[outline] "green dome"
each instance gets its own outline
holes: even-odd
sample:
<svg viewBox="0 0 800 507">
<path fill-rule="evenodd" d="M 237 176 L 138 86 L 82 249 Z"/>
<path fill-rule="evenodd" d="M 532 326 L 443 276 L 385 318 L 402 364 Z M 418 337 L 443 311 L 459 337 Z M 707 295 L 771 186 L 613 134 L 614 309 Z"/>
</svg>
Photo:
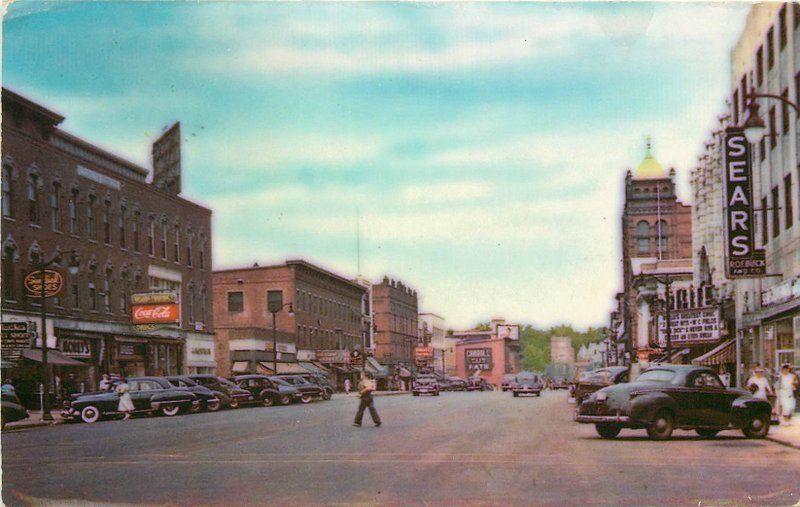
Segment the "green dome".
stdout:
<svg viewBox="0 0 800 507">
<path fill-rule="evenodd" d="M 652 156 L 651 149 L 651 144 L 648 137 L 646 155 L 644 159 L 637 168 L 634 175 L 634 179 L 658 179 L 667 178 L 667 174 L 661 164 Z"/>
</svg>

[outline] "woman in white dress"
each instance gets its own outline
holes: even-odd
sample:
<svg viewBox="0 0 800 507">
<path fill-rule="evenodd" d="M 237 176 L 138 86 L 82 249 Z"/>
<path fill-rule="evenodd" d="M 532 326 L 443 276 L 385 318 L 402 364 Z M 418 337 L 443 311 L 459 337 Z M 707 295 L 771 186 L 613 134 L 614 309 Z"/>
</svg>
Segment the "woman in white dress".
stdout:
<svg viewBox="0 0 800 507">
<path fill-rule="evenodd" d="M 780 401 L 781 413 L 785 424 L 790 424 L 791 418 L 796 406 L 796 402 L 794 393 L 798 385 L 798 378 L 796 374 L 792 372 L 790 364 L 784 364 L 781 369 L 779 380 L 778 395 Z"/>
<path fill-rule="evenodd" d="M 774 394 L 768 379 L 764 375 L 764 371 L 760 366 L 756 366 L 753 376 L 747 381 L 747 388 L 753 392 L 754 397 L 766 400 L 768 400 L 768 395 Z"/>
<path fill-rule="evenodd" d="M 134 409 L 134 405 L 130 393 L 130 389 L 124 378 L 121 378 L 120 381 L 115 390 L 119 397 L 118 411 L 125 414 L 124 420 L 129 419 Z"/>
</svg>

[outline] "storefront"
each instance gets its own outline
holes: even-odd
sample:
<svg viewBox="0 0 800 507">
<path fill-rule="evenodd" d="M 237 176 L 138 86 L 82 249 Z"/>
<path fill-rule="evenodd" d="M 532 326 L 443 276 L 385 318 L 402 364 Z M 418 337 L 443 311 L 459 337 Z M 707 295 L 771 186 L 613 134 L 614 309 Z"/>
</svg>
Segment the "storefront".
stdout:
<svg viewBox="0 0 800 507">
<path fill-rule="evenodd" d="M 113 345 L 111 373 L 118 373 L 126 377 L 150 375 L 177 375 L 182 373 L 183 357 L 183 341 L 175 339 L 147 338 L 124 336 L 115 336 Z"/>
<path fill-rule="evenodd" d="M 188 334 L 185 343 L 186 370 L 187 374 L 213 374 L 216 372 L 215 347 L 213 336 L 207 335 L 202 335 Z"/>
<path fill-rule="evenodd" d="M 86 334 L 64 333 L 57 329 L 58 344 L 61 354 L 82 364 L 69 366 L 63 366 L 57 369 L 56 373 L 62 379 L 67 379 L 71 374 L 77 383 L 81 392 L 96 390 L 99 381 L 100 367 L 103 351 L 103 337 Z"/>
</svg>

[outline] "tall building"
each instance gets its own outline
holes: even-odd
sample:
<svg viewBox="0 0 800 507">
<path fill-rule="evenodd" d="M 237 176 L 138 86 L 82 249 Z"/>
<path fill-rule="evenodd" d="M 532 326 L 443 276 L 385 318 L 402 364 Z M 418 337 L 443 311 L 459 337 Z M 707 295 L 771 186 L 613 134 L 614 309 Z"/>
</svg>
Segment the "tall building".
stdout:
<svg viewBox="0 0 800 507">
<path fill-rule="evenodd" d="M 419 339 L 418 320 L 418 296 L 416 291 L 398 281 L 384 277 L 381 282 L 372 285 L 372 301 L 374 333 L 374 350 L 375 357 L 381 364 L 392 365 L 399 362 L 410 364 L 414 361 L 413 353 Z"/>
<path fill-rule="evenodd" d="M 268 297 L 280 293 L 283 307 L 275 316 L 278 373 L 298 373 L 321 364 L 333 374 L 333 380 L 341 385 L 346 377 L 355 382 L 357 370 L 349 365 L 349 351 L 366 348 L 366 331 L 364 323 L 368 292 L 362 285 L 303 260 L 289 260 L 283 264 L 219 270 L 214 272 L 214 305 L 219 371 L 224 375 L 247 373 L 273 373 L 273 343 L 272 314 L 268 309 Z"/>
<path fill-rule="evenodd" d="M 40 299 L 28 296 L 24 279 L 41 263 L 60 255 L 62 262 L 51 267 L 62 274 L 64 288 L 54 297 L 46 299 L 48 357 L 61 379 L 72 372 L 88 390 L 96 387 L 100 373 L 135 375 L 214 371 L 211 297 L 211 211 L 178 194 L 179 187 L 159 188 L 147 181 L 149 170 L 102 149 L 59 128 L 64 117 L 10 90 L 2 89 L 2 312 L 4 366 L 14 366 L 3 373 L 23 384 L 37 382 L 41 357 Z M 131 293 L 174 292 L 179 303 L 179 323 L 156 330 L 145 330 L 131 324 Z M 165 166 L 164 157 L 168 158 L 172 178 L 180 178 L 179 137 L 173 137 L 177 127 L 158 138 L 157 144 L 168 140 L 173 149 L 154 154 L 153 167 Z M 22 325 L 37 339 L 13 344 L 7 331 Z M 78 269 L 72 276 L 69 268 Z"/>
<path fill-rule="evenodd" d="M 444 317 L 443 318 L 435 313 L 419 313 L 419 336 L 423 345 L 432 347 L 433 353 L 431 360 L 434 370 L 438 372 L 447 372 L 448 343 Z M 449 352 L 452 360 L 454 354 L 454 349 Z M 452 343 L 450 346 L 452 350 Z"/>
<path fill-rule="evenodd" d="M 800 366 L 800 234 L 799 215 L 800 167 L 798 163 L 798 116 L 792 108 L 775 99 L 758 98 L 759 114 L 767 126 L 767 135 L 752 147 L 753 197 L 757 230 L 756 244 L 765 250 L 767 278 L 739 279 L 732 282 L 735 301 L 736 322 L 740 365 L 748 366 L 759 363 L 773 370 L 786 361 Z M 800 7 L 795 3 L 759 3 L 751 7 L 743 30 L 731 54 L 732 73 L 731 78 L 730 113 L 732 125 L 742 125 L 748 115 L 748 104 L 745 97 L 749 92 L 776 95 L 800 104 Z"/>
</svg>

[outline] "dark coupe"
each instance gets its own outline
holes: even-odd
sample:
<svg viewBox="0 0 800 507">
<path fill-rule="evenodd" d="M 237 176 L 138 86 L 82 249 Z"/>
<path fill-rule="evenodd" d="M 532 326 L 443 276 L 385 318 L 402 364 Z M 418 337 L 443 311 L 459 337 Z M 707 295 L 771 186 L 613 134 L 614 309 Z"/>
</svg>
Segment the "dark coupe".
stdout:
<svg viewBox="0 0 800 507">
<path fill-rule="evenodd" d="M 222 403 L 218 395 L 210 389 L 198 383 L 187 376 L 176 375 L 165 377 L 173 386 L 187 389 L 195 395 L 200 403 L 191 410 L 198 412 L 202 410 L 212 412 L 218 411 L 222 407 Z"/>
<path fill-rule="evenodd" d="M 277 403 L 285 405 L 289 403 L 287 395 L 281 393 L 277 385 L 265 375 L 254 374 L 236 376 L 232 379 L 239 387 L 249 392 L 252 396 L 253 401 L 258 402 L 265 406 L 271 406 Z"/>
<path fill-rule="evenodd" d="M 300 401 L 305 404 L 313 402 L 311 401 L 322 399 L 324 394 L 323 388 L 317 384 L 309 382 L 297 375 L 283 375 L 272 377 L 274 379 L 279 379 L 297 389 L 301 394 Z"/>
<path fill-rule="evenodd" d="M 209 374 L 196 374 L 188 376 L 191 379 L 215 392 L 224 405 L 234 409 L 239 407 L 242 404 L 252 403 L 254 399 L 253 395 L 249 392 L 241 388 L 232 382 L 224 378 Z"/>
<path fill-rule="evenodd" d="M 516 378 L 512 388 L 511 389 L 513 397 L 525 396 L 530 395 L 539 397 L 544 387 L 544 383 L 538 375 L 534 375 L 530 376 L 520 376 Z"/>
<path fill-rule="evenodd" d="M 130 389 L 130 394 L 136 413 L 153 413 L 160 412 L 166 416 L 175 416 L 183 409 L 191 409 L 199 404 L 197 397 L 187 389 L 173 386 L 165 377 L 137 377 L 128 379 L 127 383 Z M 93 423 L 106 416 L 118 414 L 119 395 L 114 391 L 99 391 L 95 392 L 73 395 L 72 400 L 65 401 L 61 416 L 67 420 L 74 420 L 79 418 L 86 423 Z"/>
<path fill-rule="evenodd" d="M 628 382 L 628 367 L 622 366 L 614 366 L 585 373 L 577 380 L 571 389 L 571 394 L 576 403 L 579 404 L 591 394 L 607 386 L 621 383 Z"/>
<path fill-rule="evenodd" d="M 706 367 L 686 365 L 662 365 L 645 370 L 634 382 L 614 385 L 603 388 L 588 397 L 576 410 L 575 418 L 577 422 L 595 424 L 598 434 L 604 438 L 615 438 L 622 428 L 645 429 L 652 440 L 664 440 L 669 438 L 675 428 L 695 430 L 702 437 L 711 438 L 724 429 L 739 428 L 748 438 L 764 438 L 769 431 L 771 407 L 768 401 L 755 398 L 746 390 L 725 387 L 712 369 Z"/>
</svg>

